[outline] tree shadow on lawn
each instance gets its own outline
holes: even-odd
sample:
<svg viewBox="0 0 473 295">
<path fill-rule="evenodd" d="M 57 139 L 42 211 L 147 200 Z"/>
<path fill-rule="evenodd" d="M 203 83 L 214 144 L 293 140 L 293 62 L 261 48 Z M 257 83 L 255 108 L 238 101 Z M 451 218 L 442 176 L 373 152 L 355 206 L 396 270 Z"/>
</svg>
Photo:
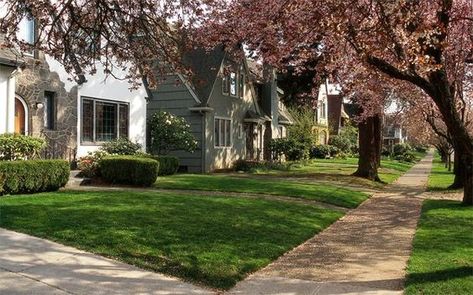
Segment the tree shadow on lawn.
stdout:
<svg viewBox="0 0 473 295">
<path fill-rule="evenodd" d="M 304 205 L 289 204 L 285 202 L 218 197 L 206 198 L 195 196 L 122 192 L 93 192 L 83 193 L 63 192 L 35 198 L 21 197 L 21 203 L 15 203 L 15 197 L 4 201 L 0 208 L 2 212 L 0 226 L 62 243 L 156 271 L 162 272 L 212 287 L 226 289 L 231 287 L 248 273 L 257 270 L 314 235 L 342 216 L 340 212 Z M 47 204 L 37 204 L 43 201 Z"/>
<path fill-rule="evenodd" d="M 415 273 L 408 274 L 407 277 L 406 286 L 422 283 L 432 283 L 436 282 L 445 281 L 461 278 L 473 277 L 473 266 L 463 266 L 461 267 L 453 268 L 434 271 L 429 272 Z"/>
</svg>

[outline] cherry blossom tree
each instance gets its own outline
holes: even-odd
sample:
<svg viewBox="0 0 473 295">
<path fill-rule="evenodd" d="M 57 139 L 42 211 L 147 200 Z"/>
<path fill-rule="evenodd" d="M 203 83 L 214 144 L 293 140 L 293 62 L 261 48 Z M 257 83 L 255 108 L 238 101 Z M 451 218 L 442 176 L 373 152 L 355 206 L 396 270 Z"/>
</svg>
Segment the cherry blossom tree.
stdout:
<svg viewBox="0 0 473 295">
<path fill-rule="evenodd" d="M 368 74 L 376 75 L 381 74 L 388 79 L 397 81 L 406 87 L 415 87 L 426 94 L 423 99 L 428 99 L 436 105 L 451 137 L 456 151 L 461 151 L 462 159 L 466 166 L 464 180 L 464 204 L 473 205 L 473 135 L 463 119 L 465 107 L 470 104 L 471 96 L 465 96 L 464 84 L 469 78 L 468 63 L 473 62 L 473 2 L 468 0 L 343 0 L 321 1 L 297 0 L 265 0 L 257 1 L 243 0 L 241 1 L 221 1 L 227 4 L 226 8 L 216 10 L 211 17 L 207 17 L 205 30 L 201 30 L 201 40 L 207 40 L 207 44 L 222 43 L 229 45 L 241 42 L 247 44 L 248 50 L 253 51 L 267 62 L 276 66 L 282 66 L 289 55 L 299 57 L 292 60 L 294 66 L 303 65 L 305 60 L 325 55 L 324 62 L 319 65 L 325 69 L 317 72 L 336 74 L 341 80 L 352 71 L 361 68 Z M 321 44 L 315 47 L 311 44 Z"/>
</svg>

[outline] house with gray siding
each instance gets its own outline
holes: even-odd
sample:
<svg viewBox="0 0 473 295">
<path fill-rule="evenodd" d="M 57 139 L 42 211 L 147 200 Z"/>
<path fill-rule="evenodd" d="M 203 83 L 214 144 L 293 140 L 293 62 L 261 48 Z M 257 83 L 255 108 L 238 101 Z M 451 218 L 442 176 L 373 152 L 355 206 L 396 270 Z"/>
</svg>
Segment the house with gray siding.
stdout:
<svg viewBox="0 0 473 295">
<path fill-rule="evenodd" d="M 188 53 L 183 58 L 183 62 L 192 70 L 193 74 L 189 79 L 179 73 L 169 73 L 164 79 L 160 78 L 157 87 L 153 89 L 148 89 L 149 98 L 147 106 L 147 118 L 151 117 L 155 112 L 162 110 L 184 118 L 190 124 L 194 136 L 198 142 L 198 149 L 193 153 L 174 150 L 171 154 L 179 158 L 182 171 L 194 173 L 203 173 L 231 168 L 234 162 L 239 159 L 254 160 L 265 160 L 265 149 L 270 139 L 280 137 L 281 126 L 293 123 L 289 119 L 280 117 L 280 113 L 284 113 L 285 108 L 280 106 L 275 78 L 257 84 L 251 77 L 246 59 L 233 57 L 220 48 L 208 52 L 200 48 Z"/>
</svg>

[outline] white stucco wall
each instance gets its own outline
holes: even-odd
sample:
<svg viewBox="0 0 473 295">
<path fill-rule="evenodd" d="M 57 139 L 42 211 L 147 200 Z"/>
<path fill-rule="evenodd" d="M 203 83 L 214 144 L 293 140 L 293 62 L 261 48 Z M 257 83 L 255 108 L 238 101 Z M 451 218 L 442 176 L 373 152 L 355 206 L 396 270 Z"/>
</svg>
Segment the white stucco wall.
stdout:
<svg viewBox="0 0 473 295">
<path fill-rule="evenodd" d="M 78 144 L 77 153 L 77 157 L 85 156 L 88 153 L 99 149 L 100 145 L 81 144 L 81 128 L 81 97 L 87 97 L 129 103 L 129 139 L 142 145 L 144 150 L 146 146 L 146 89 L 142 86 L 136 90 L 130 90 L 130 84 L 125 80 L 118 80 L 111 76 L 107 77 L 103 72 L 102 68 L 98 66 L 96 74 L 92 76 L 86 76 L 87 82 L 78 87 L 77 101 L 78 115 L 77 127 L 78 133 L 77 140 Z M 67 80 L 68 75 L 57 61 L 47 58 L 48 63 L 52 71 L 57 71 L 66 85 L 66 90 L 70 91 L 77 84 Z M 116 70 L 113 74 L 118 77 L 124 77 L 126 73 Z"/>
<path fill-rule="evenodd" d="M 10 133 L 14 132 L 15 93 L 15 81 L 14 72 L 15 68 L 3 66 L 0 65 L 0 133 Z"/>
</svg>

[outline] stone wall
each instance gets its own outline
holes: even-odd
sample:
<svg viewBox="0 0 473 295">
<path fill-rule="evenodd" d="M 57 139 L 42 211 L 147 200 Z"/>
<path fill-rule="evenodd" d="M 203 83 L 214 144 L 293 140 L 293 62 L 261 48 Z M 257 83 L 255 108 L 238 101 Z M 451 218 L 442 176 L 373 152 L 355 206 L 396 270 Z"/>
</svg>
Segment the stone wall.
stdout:
<svg viewBox="0 0 473 295">
<path fill-rule="evenodd" d="M 44 151 L 43 158 L 62 158 L 71 161 L 75 160 L 77 147 L 77 87 L 72 88 L 69 92 L 65 89 L 65 86 L 56 72 L 51 72 L 43 56 L 38 59 L 28 58 L 24 67 L 21 72 L 17 77 L 16 90 L 16 94 L 22 98 L 26 103 L 28 108 L 28 134 L 34 136 L 45 138 L 47 142 L 47 147 Z M 45 107 L 45 91 L 53 92 L 55 96 L 56 109 L 55 126 L 54 130 L 48 130 L 45 126 L 45 112 L 44 108 L 38 108 L 38 103 L 42 103 Z"/>
</svg>

